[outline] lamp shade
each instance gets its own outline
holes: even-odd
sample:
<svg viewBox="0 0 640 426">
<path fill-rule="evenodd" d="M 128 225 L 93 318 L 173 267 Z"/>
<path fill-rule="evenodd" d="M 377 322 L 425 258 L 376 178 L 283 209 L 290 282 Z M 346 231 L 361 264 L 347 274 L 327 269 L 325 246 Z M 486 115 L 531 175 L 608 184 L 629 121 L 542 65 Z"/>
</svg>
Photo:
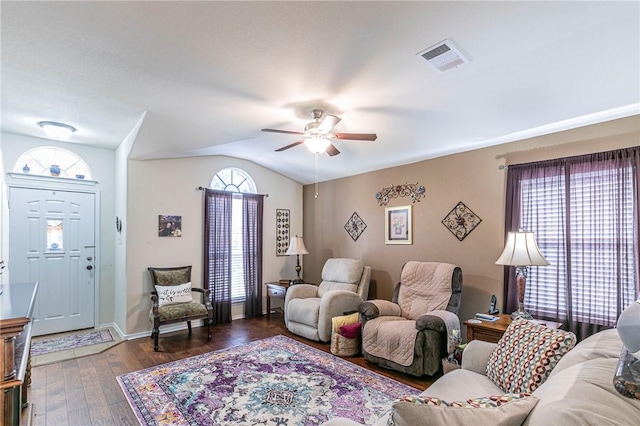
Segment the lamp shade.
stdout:
<svg viewBox="0 0 640 426">
<path fill-rule="evenodd" d="M 640 359 L 640 298 L 627 307 L 621 314 L 618 319 L 616 327 L 619 335 L 625 347 L 635 358 Z"/>
<path fill-rule="evenodd" d="M 509 232 L 504 250 L 495 263 L 499 265 L 520 266 L 544 266 L 549 264 L 540 251 L 537 245 L 533 232 Z"/>
<path fill-rule="evenodd" d="M 330 142 L 327 138 L 315 137 L 313 138 L 309 138 L 305 139 L 304 143 L 307 147 L 312 153 L 324 153 L 330 144 Z"/>
<path fill-rule="evenodd" d="M 309 253 L 304 244 L 303 238 L 296 236 L 291 238 L 289 246 L 286 255 L 304 255 Z"/>
</svg>

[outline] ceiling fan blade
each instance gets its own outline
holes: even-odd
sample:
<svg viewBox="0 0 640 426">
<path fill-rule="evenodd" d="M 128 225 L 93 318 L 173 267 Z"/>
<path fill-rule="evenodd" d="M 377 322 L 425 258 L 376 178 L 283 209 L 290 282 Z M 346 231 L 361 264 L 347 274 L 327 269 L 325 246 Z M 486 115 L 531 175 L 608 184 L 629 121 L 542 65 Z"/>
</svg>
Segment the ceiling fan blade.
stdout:
<svg viewBox="0 0 640 426">
<path fill-rule="evenodd" d="M 332 144 L 331 144 L 327 147 L 326 151 L 329 156 L 334 156 L 340 154 L 340 151 Z"/>
<path fill-rule="evenodd" d="M 282 133 L 289 134 L 303 135 L 304 134 L 303 132 L 293 131 L 281 130 L 275 129 L 271 129 L 265 128 L 267 129 L 260 129 L 264 132 Z"/>
<path fill-rule="evenodd" d="M 336 133 L 335 136 L 338 139 L 358 140 L 369 141 L 374 141 L 378 138 L 376 134 L 362 133 Z"/>
<path fill-rule="evenodd" d="M 280 152 L 291 148 L 301 144 L 305 141 L 301 140 L 275 150 L 276 152 Z"/>
<path fill-rule="evenodd" d="M 318 129 L 321 133 L 325 133 L 330 132 L 337 123 L 341 121 L 341 118 L 338 117 L 333 115 L 326 115 L 325 117 L 320 124 L 319 123 Z"/>
</svg>

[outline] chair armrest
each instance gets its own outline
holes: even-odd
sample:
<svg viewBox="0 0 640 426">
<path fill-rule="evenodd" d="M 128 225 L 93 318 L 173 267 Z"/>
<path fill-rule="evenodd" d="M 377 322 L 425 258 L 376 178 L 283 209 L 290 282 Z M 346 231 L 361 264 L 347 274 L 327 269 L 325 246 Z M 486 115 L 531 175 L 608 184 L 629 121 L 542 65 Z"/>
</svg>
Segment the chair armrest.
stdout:
<svg viewBox="0 0 640 426">
<path fill-rule="evenodd" d="M 286 301 L 296 298 L 302 298 L 300 299 L 309 298 L 313 298 L 318 297 L 318 287 L 314 285 L 308 284 L 296 284 L 291 286 L 287 289 L 286 296 Z"/>
<path fill-rule="evenodd" d="M 377 299 L 364 302 L 358 306 L 358 310 L 361 316 L 363 316 L 368 320 L 373 319 L 379 316 L 400 316 L 401 312 L 399 305 L 395 303 L 385 300 Z"/>
<path fill-rule="evenodd" d="M 203 298 L 203 302 L 201 302 L 207 306 L 207 307 L 211 306 L 209 299 L 210 290 L 208 289 L 196 288 L 194 287 L 190 290 L 201 293 Z"/>
<path fill-rule="evenodd" d="M 322 341 L 330 341 L 332 329 L 332 318 L 342 316 L 344 312 L 356 309 L 363 301 L 360 295 L 351 291 L 345 290 L 330 290 L 321 297 L 318 318 L 318 335 Z"/>
<path fill-rule="evenodd" d="M 446 332 L 446 327 L 445 323 L 443 319 L 437 316 L 426 314 L 416 319 L 416 329 L 421 331 L 424 330 L 433 330 L 439 332 Z"/>
<path fill-rule="evenodd" d="M 153 316 L 158 316 L 159 300 L 158 296 L 156 291 L 152 291 L 150 292 L 151 296 L 150 296 L 152 303 L 152 308 Z"/>
<path fill-rule="evenodd" d="M 462 369 L 469 370 L 486 376 L 486 368 L 491 354 L 497 345 L 496 343 L 492 343 L 479 340 L 473 340 L 468 343 L 463 352 L 462 359 Z"/>
</svg>

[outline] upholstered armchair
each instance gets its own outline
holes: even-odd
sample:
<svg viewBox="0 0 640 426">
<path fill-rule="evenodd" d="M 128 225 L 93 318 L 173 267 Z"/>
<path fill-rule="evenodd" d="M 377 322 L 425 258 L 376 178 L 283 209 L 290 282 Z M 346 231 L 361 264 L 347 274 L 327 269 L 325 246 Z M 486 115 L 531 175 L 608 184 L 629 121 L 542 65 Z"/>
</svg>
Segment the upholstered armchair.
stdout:
<svg viewBox="0 0 640 426">
<path fill-rule="evenodd" d="M 161 268 L 149 267 L 154 289 L 151 293 L 151 298 L 153 305 L 149 315 L 153 328 L 151 336 L 154 340 L 154 351 L 158 351 L 159 329 L 161 325 L 186 321 L 188 328 L 189 335 L 191 335 L 191 321 L 203 319 L 207 327 L 208 339 L 211 339 L 210 325 L 213 319 L 213 309 L 209 299 L 209 289 L 191 288 L 191 273 L 192 265 L 183 267 Z M 195 302 L 191 292 L 201 293 L 201 302 Z"/>
<path fill-rule="evenodd" d="M 392 300 L 374 300 L 362 303 L 359 307 L 360 319 L 362 326 L 362 351 L 365 359 L 381 366 L 416 376 L 433 375 L 441 369 L 441 360 L 455 349 L 460 337 L 460 322 L 457 316 L 461 301 L 462 273 L 459 267 L 445 263 L 409 261 L 402 268 L 400 281 L 395 288 Z"/>
<path fill-rule="evenodd" d="M 322 281 L 319 286 L 308 284 L 297 284 L 290 287 L 286 294 L 284 307 L 285 323 L 288 330 L 296 334 L 312 340 L 327 342 L 331 340 L 332 324 L 332 317 L 342 316 L 346 312 L 355 312 L 360 304 L 368 298 L 371 269 L 371 266 L 365 266 L 362 260 L 343 258 L 331 258 L 326 261 L 322 271 Z"/>
</svg>

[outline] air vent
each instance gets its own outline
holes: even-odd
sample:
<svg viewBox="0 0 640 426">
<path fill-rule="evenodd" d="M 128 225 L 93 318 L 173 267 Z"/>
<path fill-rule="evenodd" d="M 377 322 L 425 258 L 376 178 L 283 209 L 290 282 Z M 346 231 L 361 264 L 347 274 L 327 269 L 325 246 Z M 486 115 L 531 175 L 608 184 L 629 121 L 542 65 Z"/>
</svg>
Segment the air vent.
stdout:
<svg viewBox="0 0 640 426">
<path fill-rule="evenodd" d="M 440 72 L 444 72 L 458 66 L 469 62 L 469 59 L 465 57 L 459 49 L 454 46 L 453 42 L 449 39 L 445 39 L 445 40 L 422 51 L 417 54 L 421 56 L 433 67 Z"/>
</svg>

